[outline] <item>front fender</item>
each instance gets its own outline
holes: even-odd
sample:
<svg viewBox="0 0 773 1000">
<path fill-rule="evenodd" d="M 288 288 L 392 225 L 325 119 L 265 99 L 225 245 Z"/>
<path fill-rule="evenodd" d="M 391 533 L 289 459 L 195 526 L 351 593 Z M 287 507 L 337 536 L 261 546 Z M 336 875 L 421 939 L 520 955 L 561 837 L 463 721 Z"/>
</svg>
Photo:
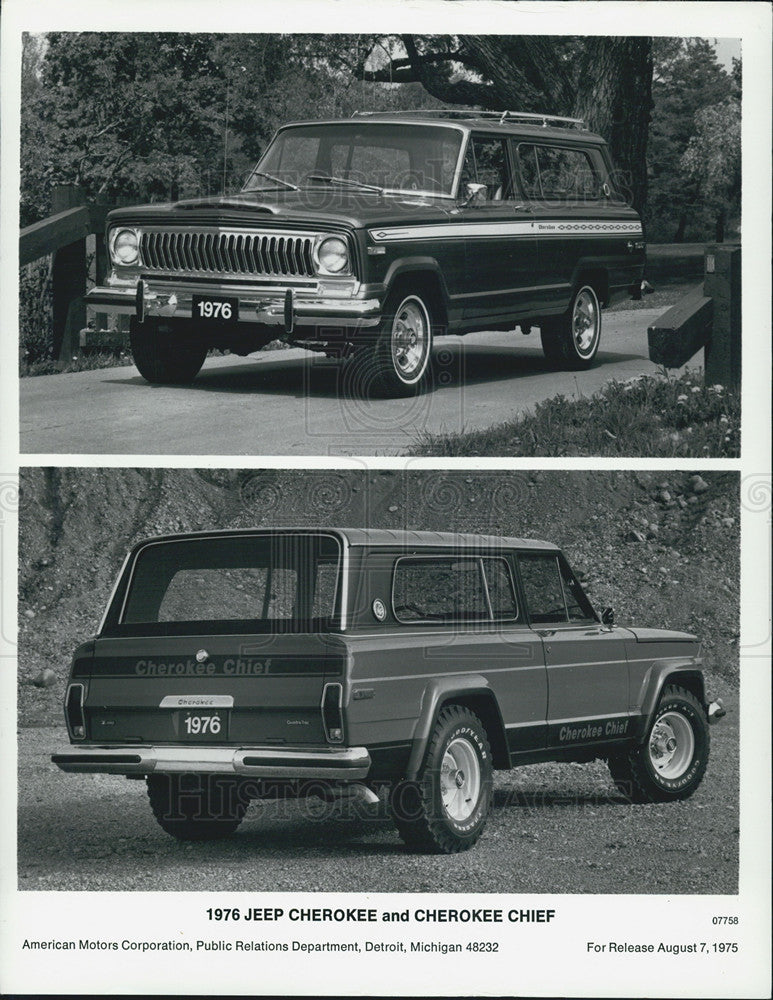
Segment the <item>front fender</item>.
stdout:
<svg viewBox="0 0 773 1000">
<path fill-rule="evenodd" d="M 704 677 L 701 667 L 701 658 L 694 656 L 672 657 L 654 661 L 644 675 L 635 703 L 639 704 L 642 718 L 642 740 L 649 729 L 664 687 L 671 683 L 679 685 L 691 691 L 705 708 L 706 703 Z"/>
</svg>

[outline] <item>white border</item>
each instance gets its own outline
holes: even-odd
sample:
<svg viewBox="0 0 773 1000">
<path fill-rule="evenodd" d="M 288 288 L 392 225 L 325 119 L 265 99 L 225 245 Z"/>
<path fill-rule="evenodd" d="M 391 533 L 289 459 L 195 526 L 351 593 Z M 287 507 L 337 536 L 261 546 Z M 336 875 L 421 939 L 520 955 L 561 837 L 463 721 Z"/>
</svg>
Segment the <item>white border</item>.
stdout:
<svg viewBox="0 0 773 1000">
<path fill-rule="evenodd" d="M 80 954 L 50 953 L 23 961 L 15 947 L 21 928 L 34 928 L 35 937 L 64 936 L 63 929 L 77 925 L 78 935 L 105 936 L 105 921 L 114 923 L 115 936 L 158 935 L 173 925 L 191 936 L 217 937 L 195 919 L 205 906 L 233 903 L 234 894 L 100 893 L 16 892 L 15 801 L 15 622 L 1 621 L 0 724 L 3 768 L 0 773 L 2 869 L 0 877 L 0 991 L 5 992 L 216 992 L 376 993 L 441 995 L 445 993 L 567 995 L 768 996 L 770 963 L 769 754 L 769 644 L 742 655 L 741 880 L 739 897 L 589 896 L 487 897 L 419 895 L 355 897 L 359 905 L 398 909 L 466 905 L 555 907 L 561 914 L 555 926 L 509 929 L 500 958 L 483 963 L 371 956 L 355 965 L 334 956 L 314 961 L 197 957 L 182 968 L 165 954 L 141 960 L 131 955 L 96 955 L 86 964 Z M 748 500 L 742 515 L 742 635 L 756 635 L 769 612 L 769 530 L 770 376 L 770 163 L 771 7 L 755 3 L 493 2 L 489 0 L 382 0 L 378 4 L 340 0 L 269 0 L 263 2 L 144 0 L 57 4 L 49 0 L 4 0 L 2 14 L 2 186 L 0 197 L 0 394 L 3 430 L 0 473 L 14 473 L 18 466 L 18 387 L 16 374 L 20 30 L 175 30 L 194 24 L 197 31 L 280 31 L 294 28 L 309 32 L 437 31 L 440 22 L 446 33 L 663 34 L 742 38 L 745 73 L 743 127 L 744 424 L 742 460 L 689 460 L 690 469 L 736 469 Z M 24 457 L 24 464 L 107 466 L 284 466 L 290 468 L 589 468 L 674 469 L 686 466 L 682 460 L 538 459 L 487 460 L 278 458 L 247 460 L 240 456 L 192 456 L 161 460 L 153 456 L 36 455 Z M 723 963 L 622 958 L 603 962 L 582 954 L 585 937 L 635 939 L 656 925 L 661 939 L 700 936 L 711 913 L 740 913 L 742 954 Z M 12 509 L 0 510 L 0 552 L 3 574 L 2 609 L 15 609 L 16 526 Z M 259 905 L 300 905 L 301 896 L 251 899 Z M 335 896 L 308 895 L 305 905 L 333 905 Z M 335 932 L 342 941 L 359 933 L 348 924 Z M 767 507 L 754 507 L 754 490 L 768 496 Z M 302 937 L 310 940 L 325 929 L 306 925 Z"/>
</svg>

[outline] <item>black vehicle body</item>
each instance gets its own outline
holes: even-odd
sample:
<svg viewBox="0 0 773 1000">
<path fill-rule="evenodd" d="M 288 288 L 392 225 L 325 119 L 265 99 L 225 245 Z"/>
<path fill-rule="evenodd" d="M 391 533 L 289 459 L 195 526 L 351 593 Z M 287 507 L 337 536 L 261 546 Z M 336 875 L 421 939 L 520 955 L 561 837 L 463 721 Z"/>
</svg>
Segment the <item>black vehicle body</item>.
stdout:
<svg viewBox="0 0 773 1000">
<path fill-rule="evenodd" d="M 352 179 L 310 174 L 304 186 L 283 182 L 236 195 L 118 209 L 108 216 L 107 240 L 111 250 L 117 233 L 137 241 L 137 259 L 124 265 L 113 256 L 113 271 L 105 287 L 93 289 L 86 298 L 99 311 L 132 316 L 137 366 L 152 381 L 187 381 L 203 362 L 173 365 L 174 349 L 221 347 L 246 355 L 278 337 L 328 354 L 346 356 L 390 338 L 392 355 L 405 346 L 391 326 L 406 296 L 416 296 L 421 310 L 413 318 L 422 348 L 411 361 L 390 358 L 389 346 L 377 356 L 376 376 L 390 395 L 415 391 L 427 374 L 433 334 L 461 334 L 484 329 L 541 328 L 548 358 L 562 360 L 547 330 L 568 320 L 578 291 L 590 288 L 594 312 L 628 295 L 639 296 L 646 256 L 641 220 L 617 188 L 605 141 L 576 122 L 525 115 L 463 112 L 444 119 L 435 114 L 371 115 L 356 120 L 359 134 L 389 126 L 408 136 L 445 129 L 459 145 L 452 178 L 442 190 L 372 190 Z M 295 130 L 317 129 L 322 164 L 325 133 L 353 127 L 351 121 L 295 124 L 281 128 L 255 172 Z M 340 273 L 327 273 L 316 252 L 331 237 L 345 242 L 347 263 Z M 601 321 L 594 316 L 594 341 L 563 355 L 563 362 L 584 368 L 595 358 Z M 525 175 L 539 155 L 557 160 L 553 174 Z M 475 151 L 497 156 L 497 184 L 490 169 L 478 164 Z M 546 190 L 547 178 L 562 172 L 554 190 Z"/>
</svg>

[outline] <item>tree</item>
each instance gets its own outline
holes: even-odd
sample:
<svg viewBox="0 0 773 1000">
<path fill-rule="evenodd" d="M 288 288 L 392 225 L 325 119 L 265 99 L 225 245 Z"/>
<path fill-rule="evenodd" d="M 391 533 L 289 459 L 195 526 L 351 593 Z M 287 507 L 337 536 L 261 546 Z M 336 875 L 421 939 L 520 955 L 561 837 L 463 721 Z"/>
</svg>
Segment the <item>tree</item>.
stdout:
<svg viewBox="0 0 773 1000">
<path fill-rule="evenodd" d="M 682 168 L 690 178 L 696 182 L 703 202 L 715 218 L 715 241 L 724 242 L 728 212 L 739 207 L 741 191 L 741 103 L 736 97 L 729 97 L 723 102 L 700 110 L 695 117 L 695 133 L 690 139 L 681 159 Z"/>
<path fill-rule="evenodd" d="M 376 66 L 369 64 L 376 45 L 383 45 L 383 39 L 374 36 L 370 46 L 361 47 L 355 58 L 339 52 L 338 61 L 359 78 L 391 83 L 419 82 L 433 97 L 449 104 L 471 105 L 493 110 L 513 109 L 583 118 L 589 126 L 607 137 L 611 154 L 635 207 L 643 209 L 647 192 L 646 150 L 651 106 L 652 40 L 648 38 L 471 35 L 465 36 L 427 36 L 401 35 L 401 48 L 391 51 L 387 60 Z"/>
<path fill-rule="evenodd" d="M 654 43 L 653 111 L 648 158 L 650 170 L 649 197 L 645 219 L 649 238 L 654 241 L 684 242 L 689 229 L 693 237 L 702 240 L 707 237 L 706 227 L 714 220 L 704 204 L 697 176 L 688 172 L 683 165 L 682 158 L 695 131 L 696 116 L 701 109 L 721 103 L 735 92 L 740 97 L 740 62 L 737 73 L 738 83 L 734 82 L 717 60 L 713 46 L 708 39 L 657 38 Z"/>
</svg>

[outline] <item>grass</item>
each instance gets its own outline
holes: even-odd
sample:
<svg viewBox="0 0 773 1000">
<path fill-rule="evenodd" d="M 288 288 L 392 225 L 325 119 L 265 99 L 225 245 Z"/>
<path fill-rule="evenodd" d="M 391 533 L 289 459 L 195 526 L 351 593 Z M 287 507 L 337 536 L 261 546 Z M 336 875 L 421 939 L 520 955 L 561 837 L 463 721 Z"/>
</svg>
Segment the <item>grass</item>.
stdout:
<svg viewBox="0 0 773 1000">
<path fill-rule="evenodd" d="M 701 372 L 689 370 L 679 377 L 671 377 L 665 371 L 655 375 L 644 375 L 625 381 L 612 381 L 594 396 L 571 399 L 561 395 L 537 404 L 534 411 L 484 430 L 458 434 L 422 435 L 408 454 L 415 456 L 472 457 L 495 456 L 555 456 L 736 457 L 740 454 L 740 395 L 719 385 L 704 387 Z"/>
<path fill-rule="evenodd" d="M 62 365 L 53 359 L 45 358 L 29 362 L 22 358 L 20 362 L 19 377 L 29 377 L 86 371 L 132 365 L 133 361 L 130 352 L 122 350 L 118 352 L 108 351 L 90 352 L 75 356 L 67 364 Z"/>
</svg>

